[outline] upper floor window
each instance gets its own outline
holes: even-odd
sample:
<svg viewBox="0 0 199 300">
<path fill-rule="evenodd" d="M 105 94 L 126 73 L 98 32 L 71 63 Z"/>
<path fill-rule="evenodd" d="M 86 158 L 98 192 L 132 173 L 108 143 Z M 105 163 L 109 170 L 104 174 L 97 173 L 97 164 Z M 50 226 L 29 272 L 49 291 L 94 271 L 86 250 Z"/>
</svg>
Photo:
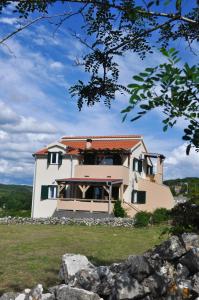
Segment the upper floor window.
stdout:
<svg viewBox="0 0 199 300">
<path fill-rule="evenodd" d="M 62 153 L 60 152 L 48 152 L 48 164 L 52 164 L 61 165 L 62 163 Z"/>
<path fill-rule="evenodd" d="M 122 159 L 120 155 L 118 154 L 96 154 L 88 153 L 84 155 L 84 157 L 83 164 L 88 165 L 122 165 Z"/>
<path fill-rule="evenodd" d="M 141 173 L 142 171 L 142 160 L 140 160 L 136 158 L 134 158 L 133 161 L 133 171 L 136 171 Z"/>
<path fill-rule="evenodd" d="M 153 166 L 149 165 L 147 165 L 147 175 L 153 175 Z"/>
</svg>

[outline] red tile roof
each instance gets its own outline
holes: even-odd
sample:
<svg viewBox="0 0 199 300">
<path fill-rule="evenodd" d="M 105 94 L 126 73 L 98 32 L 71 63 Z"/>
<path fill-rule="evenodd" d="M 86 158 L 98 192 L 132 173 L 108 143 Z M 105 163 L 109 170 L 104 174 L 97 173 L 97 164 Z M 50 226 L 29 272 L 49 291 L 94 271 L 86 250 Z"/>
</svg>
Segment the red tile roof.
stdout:
<svg viewBox="0 0 199 300">
<path fill-rule="evenodd" d="M 67 139 L 67 140 L 71 139 L 75 140 L 82 139 L 86 140 L 87 139 L 107 139 L 111 138 L 115 139 L 122 138 L 142 138 L 142 136 L 140 135 L 111 135 L 109 136 L 63 136 L 62 139 Z"/>
<path fill-rule="evenodd" d="M 64 145 L 69 147 L 69 149 L 67 149 L 67 153 L 74 155 L 78 154 L 80 150 L 84 150 L 86 145 L 86 140 L 88 139 L 92 139 L 92 149 L 97 150 L 102 150 L 109 149 L 107 150 L 120 149 L 129 150 L 139 143 L 141 139 L 141 136 L 131 135 L 127 135 L 129 136 L 99 136 L 93 137 L 89 136 L 81 137 L 71 137 L 67 138 L 65 137 L 59 142 Z M 40 155 L 45 154 L 49 151 L 45 148 L 40 150 L 35 153 L 36 154 Z"/>
</svg>

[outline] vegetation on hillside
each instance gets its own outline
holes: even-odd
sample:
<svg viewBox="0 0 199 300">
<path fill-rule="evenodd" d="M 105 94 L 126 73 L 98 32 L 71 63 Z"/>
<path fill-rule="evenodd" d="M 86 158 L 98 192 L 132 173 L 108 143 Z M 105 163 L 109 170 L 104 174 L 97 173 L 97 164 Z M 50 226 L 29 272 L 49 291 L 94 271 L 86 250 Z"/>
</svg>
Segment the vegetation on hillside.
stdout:
<svg viewBox="0 0 199 300">
<path fill-rule="evenodd" d="M 0 184 L 0 217 L 9 215 L 12 216 L 28 216 L 30 215 L 32 196 L 32 188 L 31 186 L 21 185 L 10 185 Z"/>
<path fill-rule="evenodd" d="M 173 195 L 174 196 L 183 195 L 187 197 L 189 199 L 195 198 L 196 199 L 198 198 L 199 200 L 199 178 L 197 177 L 186 177 L 188 178 L 179 179 L 181 178 L 169 180 L 164 181 L 165 184 L 169 186 Z"/>
</svg>

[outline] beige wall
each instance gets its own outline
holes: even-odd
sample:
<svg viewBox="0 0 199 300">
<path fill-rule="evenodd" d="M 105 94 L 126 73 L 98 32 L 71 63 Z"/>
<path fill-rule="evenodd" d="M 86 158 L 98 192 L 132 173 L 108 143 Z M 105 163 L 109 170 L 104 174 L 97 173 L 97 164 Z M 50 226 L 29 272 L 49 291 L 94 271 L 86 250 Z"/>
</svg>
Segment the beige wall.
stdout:
<svg viewBox="0 0 199 300">
<path fill-rule="evenodd" d="M 157 208 L 164 208 L 171 209 L 174 205 L 175 204 L 174 199 L 170 190 L 169 187 L 148 181 L 139 177 L 137 187 L 136 189 L 142 191 L 146 191 L 146 203 L 144 204 L 132 204 L 131 207 L 132 209 L 128 208 L 131 206 L 124 205 L 129 215 L 132 216 L 136 214 L 136 209 L 139 211 L 147 211 L 152 212 Z"/>
<path fill-rule="evenodd" d="M 123 179 L 124 184 L 128 185 L 129 183 L 129 170 L 127 167 L 123 166 L 119 166 L 115 165 L 116 166 L 104 165 L 76 165 L 75 167 L 75 171 L 74 176 L 78 178 L 90 177 L 91 178 L 99 178 L 106 179 L 104 178 L 111 179 Z"/>
<path fill-rule="evenodd" d="M 108 212 L 108 200 L 107 202 L 93 201 L 94 200 L 87 201 L 83 201 L 73 200 L 75 201 L 58 200 L 57 207 L 58 209 L 62 209 L 76 211 L 80 211 L 99 212 Z M 111 213 L 113 209 L 113 203 L 111 203 Z"/>
</svg>

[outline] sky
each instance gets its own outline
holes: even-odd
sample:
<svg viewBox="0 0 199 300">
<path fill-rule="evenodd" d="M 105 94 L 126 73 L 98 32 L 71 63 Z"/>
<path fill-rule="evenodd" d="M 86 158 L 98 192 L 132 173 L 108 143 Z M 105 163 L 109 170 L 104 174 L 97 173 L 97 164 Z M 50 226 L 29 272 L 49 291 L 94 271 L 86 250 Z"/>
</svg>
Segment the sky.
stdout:
<svg viewBox="0 0 199 300">
<path fill-rule="evenodd" d="M 186 145 L 181 138 L 185 124 L 181 119 L 176 126 L 166 132 L 162 132 L 162 116 L 161 111 L 157 110 L 146 115 L 142 119 L 132 123 L 129 119 L 122 123 L 121 110 L 128 105 L 129 96 L 117 94 L 110 110 L 101 102 L 92 107 L 84 107 L 79 113 L 75 100 L 71 98 L 67 89 L 79 79 L 85 80 L 86 76 L 82 67 L 75 66 L 75 60 L 85 52 L 84 46 L 71 35 L 71 29 L 78 31 L 78 18 L 76 17 L 73 21 L 67 22 L 55 32 L 55 27 L 50 21 L 42 21 L 30 27 L 6 41 L 5 45 L 0 45 L 0 183 L 32 184 L 34 165 L 34 159 L 32 155 L 35 151 L 59 139 L 65 135 L 71 136 L 80 135 L 106 135 L 139 134 L 144 135 L 144 140 L 149 152 L 163 153 L 166 157 L 165 164 L 165 179 L 198 176 L 199 164 L 199 153 L 192 151 L 190 155 L 186 156 L 185 151 Z M 132 76 L 150 66 L 155 66 L 164 61 L 160 51 L 155 50 L 153 54 L 147 55 L 146 59 L 142 60 L 134 53 L 129 53 L 125 56 L 117 58 L 120 68 L 120 82 L 126 85 L 132 82 Z M 12 14 L 12 9 L 9 7 L 0 18 L 0 39 L 19 26 L 17 18 Z M 191 64 L 195 63 L 196 57 L 187 48 L 183 41 L 179 41 L 177 46 L 181 49 L 182 61 L 187 61 Z M 196 52 L 198 45 L 194 45 Z"/>
</svg>

